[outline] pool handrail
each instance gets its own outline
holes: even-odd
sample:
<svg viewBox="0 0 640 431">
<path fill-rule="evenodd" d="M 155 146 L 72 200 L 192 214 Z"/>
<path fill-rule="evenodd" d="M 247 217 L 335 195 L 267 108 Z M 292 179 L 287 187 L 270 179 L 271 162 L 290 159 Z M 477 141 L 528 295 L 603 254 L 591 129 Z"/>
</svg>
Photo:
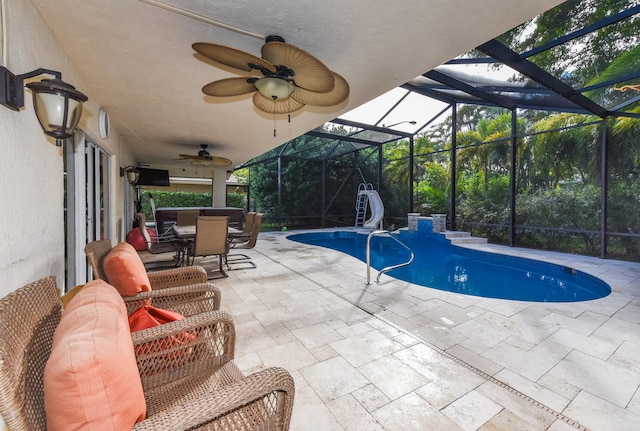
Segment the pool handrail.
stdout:
<svg viewBox="0 0 640 431">
<path fill-rule="evenodd" d="M 385 235 L 394 240 L 410 252 L 410 258 L 407 262 L 399 264 L 386 267 L 380 270 L 376 278 L 376 283 L 379 283 L 382 274 L 394 269 L 401 267 L 406 266 L 412 263 L 414 259 L 414 254 L 412 249 L 398 239 L 387 230 L 374 230 L 369 234 L 367 238 L 366 249 L 366 256 L 367 274 L 366 285 L 371 285 L 370 276 L 370 241 L 373 236 L 380 236 Z"/>
</svg>

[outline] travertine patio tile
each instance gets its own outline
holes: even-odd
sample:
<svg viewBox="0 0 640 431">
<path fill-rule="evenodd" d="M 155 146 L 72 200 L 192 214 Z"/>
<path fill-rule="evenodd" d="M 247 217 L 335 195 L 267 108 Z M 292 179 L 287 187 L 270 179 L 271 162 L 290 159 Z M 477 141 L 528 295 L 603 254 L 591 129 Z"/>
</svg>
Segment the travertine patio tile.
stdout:
<svg viewBox="0 0 640 431">
<path fill-rule="evenodd" d="M 389 398 L 393 400 L 402 396 L 428 383 L 428 379 L 405 364 L 400 360 L 393 356 L 386 356 L 358 367 L 360 372 Z"/>
<path fill-rule="evenodd" d="M 410 331 L 414 330 L 430 322 L 426 317 L 421 320 L 425 320 L 425 323 L 421 323 L 417 318 L 422 315 L 415 316 L 411 318 L 406 318 L 391 312 L 386 312 L 384 313 L 380 313 L 381 317 L 395 325 L 403 328 Z"/>
<path fill-rule="evenodd" d="M 523 420 L 509 410 L 504 409 L 493 417 L 478 429 L 478 431 L 540 431 L 539 427 Z M 569 429 L 559 429 L 555 431 L 577 431 L 572 427 Z M 551 430 L 553 428 L 549 428 L 547 431 Z"/>
<path fill-rule="evenodd" d="M 266 349 L 258 351 L 259 356 L 266 367 L 271 367 L 280 366 L 290 371 L 300 370 L 313 364 L 317 363 L 317 359 L 298 341 L 296 340 L 288 343 L 279 345 Z"/>
<path fill-rule="evenodd" d="M 274 325 L 269 326 L 265 326 L 265 329 L 277 344 L 284 344 L 298 339 L 293 334 L 283 323 L 279 323 Z"/>
<path fill-rule="evenodd" d="M 605 315 L 612 316 L 616 314 L 634 299 L 634 296 L 617 292 L 612 292 L 610 295 L 598 301 L 597 305 L 590 302 L 587 302 L 589 310 L 600 313 Z"/>
<path fill-rule="evenodd" d="M 467 349 L 463 345 L 459 344 L 447 349 L 447 352 L 460 359 L 466 363 L 487 374 L 492 376 L 499 372 L 504 367 L 472 351 Z"/>
<path fill-rule="evenodd" d="M 617 344 L 621 344 L 625 341 L 629 341 L 640 345 L 640 331 L 638 331 L 638 325 L 624 320 L 613 317 L 600 326 L 594 333 L 593 336 L 602 338 Z"/>
<path fill-rule="evenodd" d="M 423 344 L 418 344 L 400 351 L 393 355 L 399 359 L 432 382 L 434 387 L 438 390 L 434 393 L 431 383 L 416 391 L 422 395 L 430 402 L 433 400 L 429 396 L 442 394 L 450 401 L 463 395 L 484 382 L 484 379 L 460 364 L 456 363 Z"/>
<path fill-rule="evenodd" d="M 434 345 L 443 350 L 445 350 L 461 342 L 466 339 L 466 336 L 457 332 L 451 330 L 444 325 L 433 322 L 432 323 L 422 326 L 411 331 L 415 335 Z"/>
<path fill-rule="evenodd" d="M 386 431 L 402 430 L 403 431 L 422 431 L 426 430 L 435 431 L 452 431 L 463 430 L 460 427 L 445 415 L 430 405 L 424 399 L 413 393 L 411 393 L 382 407 L 373 413 L 373 417 L 383 426 Z"/>
<path fill-rule="evenodd" d="M 537 344 L 530 341 L 525 340 L 517 336 L 511 336 L 504 341 L 505 343 L 524 351 L 528 351 L 534 348 Z"/>
<path fill-rule="evenodd" d="M 330 304 L 331 300 L 318 294 L 316 291 L 307 291 L 303 292 L 295 292 L 289 293 L 287 298 L 279 301 L 290 310 L 293 311 L 303 310 L 308 308 L 311 303 L 316 307 L 320 306 Z"/>
<path fill-rule="evenodd" d="M 510 317 L 517 314 L 528 307 L 528 303 L 521 301 L 500 300 L 488 298 L 479 298 L 477 305 L 485 309 L 499 314 L 506 317 Z"/>
<path fill-rule="evenodd" d="M 566 355 L 570 352 L 570 349 L 554 343 L 546 342 L 537 345 L 533 349 L 526 351 L 517 348 L 506 343 L 501 343 L 483 353 L 483 356 L 527 378 L 532 381 L 536 381 L 550 370 L 554 366 Z"/>
<path fill-rule="evenodd" d="M 291 312 L 287 308 L 282 306 L 276 307 L 271 307 L 263 311 L 256 311 L 253 313 L 263 326 L 272 326 L 278 324 L 284 323 L 290 320 L 291 316 Z"/>
<path fill-rule="evenodd" d="M 374 360 L 393 353 L 404 348 L 401 344 L 386 336 L 379 331 L 373 330 L 362 335 L 334 342 L 330 344 L 339 354 L 353 365 L 357 367 Z"/>
<path fill-rule="evenodd" d="M 496 379 L 529 396 L 548 407 L 560 412 L 569 404 L 570 400 L 560 395 L 537 383 L 531 381 L 509 370 L 504 369 L 494 376 Z"/>
<path fill-rule="evenodd" d="M 368 412 L 372 412 L 389 403 L 390 399 L 378 388 L 374 384 L 370 384 L 352 392 L 351 394 Z"/>
<path fill-rule="evenodd" d="M 295 407 L 293 411 L 290 426 L 290 431 L 322 430 L 325 431 L 346 431 L 344 429 L 311 387 L 306 387 L 296 391 L 295 398 Z"/>
<path fill-rule="evenodd" d="M 473 338 L 475 342 L 479 343 L 487 347 L 486 348 L 494 346 L 510 336 L 508 332 L 499 330 L 475 320 L 470 320 L 455 327 L 452 329 L 464 335 L 468 338 Z"/>
<path fill-rule="evenodd" d="M 349 394 L 330 402 L 327 405 L 330 410 L 346 431 L 385 431 L 370 414 L 352 395 Z M 312 429 L 321 429 L 315 427 Z"/>
<path fill-rule="evenodd" d="M 496 384 L 422 343 L 421 339 L 515 388 L 537 401 L 559 411 L 572 400 L 563 413 L 573 420 L 593 419 L 589 431 L 600 431 L 597 411 L 620 418 L 615 431 L 637 426 L 636 418 L 640 413 L 640 389 L 629 395 L 634 376 L 639 376 L 640 264 L 505 247 L 506 252 L 527 257 L 536 257 L 607 277 L 615 293 L 604 299 L 579 303 L 536 303 L 482 298 L 425 288 L 384 276 L 381 285 L 364 286 L 365 271 L 362 262 L 333 251 L 286 241 L 284 233 L 263 234 L 252 254 L 259 268 L 230 272 L 230 278 L 215 281 L 223 293 L 222 309 L 233 314 L 237 335 L 236 361 L 245 372 L 257 371 L 271 364 L 288 368 L 295 380 L 297 392 L 291 431 L 369 429 L 389 431 L 419 429 L 460 430 L 441 410 L 462 405 L 475 392 L 501 406 L 502 410 L 477 429 L 484 431 L 571 431 L 575 428 L 518 395 Z M 341 344 L 340 351 L 334 348 L 343 338 L 309 349 L 294 332 L 319 325 L 346 339 L 360 339 L 372 332 L 385 339 L 396 349 L 391 355 L 428 382 L 392 401 L 372 380 L 382 388 L 391 383 L 384 372 L 398 367 L 384 365 L 388 356 L 362 342 L 360 352 Z M 586 385 L 577 375 L 573 362 L 585 364 L 579 354 L 590 356 L 589 370 L 627 370 L 621 390 L 596 395 L 580 388 Z M 625 409 L 609 400 L 603 406 L 589 399 L 611 397 L 629 398 Z M 310 329 L 307 343 L 318 343 Z M 418 404 L 424 408 L 413 410 L 411 404 Z M 608 386 L 616 386 L 619 375 Z M 360 364 L 358 370 L 347 361 Z M 404 417 L 406 411 L 416 416 Z"/>
<path fill-rule="evenodd" d="M 314 349 L 321 346 L 328 345 L 333 342 L 344 339 L 344 337 L 324 323 L 319 323 L 294 330 L 291 332 L 304 344 L 307 349 Z"/>
<path fill-rule="evenodd" d="M 607 400 L 623 408 L 627 405 L 640 386 L 640 375 L 611 363 L 593 357 L 577 351 L 573 351 L 548 372 L 557 379 L 562 380 Z"/>
<path fill-rule="evenodd" d="M 341 357 L 336 357 L 326 361 L 315 364 L 300 370 L 300 372 L 309 384 L 324 402 L 334 400 L 369 384 L 370 382 L 350 364 Z"/>
<path fill-rule="evenodd" d="M 606 361 L 616 350 L 619 346 L 607 340 L 600 339 L 596 337 L 591 337 L 575 334 L 577 333 L 564 329 L 560 329 L 551 335 L 548 339 L 553 342 L 567 347 L 571 349 L 577 350 Z"/>
<path fill-rule="evenodd" d="M 576 397 L 563 413 L 567 416 L 574 418 L 581 424 L 593 430 L 606 431 L 637 430 L 640 429 L 640 416 L 627 411 L 613 404 L 607 402 L 585 391 L 583 391 Z"/>
<path fill-rule="evenodd" d="M 448 304 L 443 305 L 427 311 L 422 314 L 438 324 L 448 327 L 454 327 L 470 320 L 471 318 L 467 313 L 469 312 L 464 308 Z"/>
<path fill-rule="evenodd" d="M 340 355 L 332 348 L 328 345 L 324 345 L 310 350 L 311 354 L 313 354 L 319 363 L 320 362 L 333 358 Z"/>
<path fill-rule="evenodd" d="M 375 329 L 374 327 L 367 322 L 363 321 L 352 325 L 346 326 L 342 328 L 335 330 L 344 338 L 349 338 L 360 335 Z"/>
<path fill-rule="evenodd" d="M 573 318 L 557 313 L 551 313 L 543 317 L 540 321 L 572 332 L 584 336 L 590 336 L 607 318 L 607 316 L 599 315 L 604 319 L 601 321 L 595 321 L 591 322 L 579 318 L 591 312 L 588 311 L 581 314 L 577 318 Z"/>
<path fill-rule="evenodd" d="M 329 325 L 333 328 L 338 328 L 346 325 L 343 321 L 325 306 L 313 306 L 311 305 L 304 310 L 292 311 L 289 315 L 294 315 L 298 318 L 295 320 L 296 324 L 287 323 L 291 330 L 322 323 Z"/>
<path fill-rule="evenodd" d="M 442 410 L 442 412 L 460 426 L 464 431 L 475 431 L 502 410 L 501 406 L 476 391 L 471 391 Z"/>
<path fill-rule="evenodd" d="M 627 410 L 632 413 L 636 415 L 640 416 L 640 390 L 636 392 L 636 393 L 632 399 L 627 406 Z"/>
<path fill-rule="evenodd" d="M 571 400 L 575 398 L 581 389 L 574 385 L 563 380 L 559 380 L 554 376 L 548 373 L 536 381 L 537 383 L 546 388 L 559 395 L 564 398 Z"/>
<path fill-rule="evenodd" d="M 237 356 L 241 356 L 249 352 L 253 352 L 276 346 L 275 342 L 264 328 L 258 321 L 236 325 L 236 346 L 235 351 Z"/>
<path fill-rule="evenodd" d="M 637 298 L 632 301 L 626 305 L 616 313 L 614 317 L 634 324 L 640 324 L 640 299 Z M 638 287 L 640 284 L 636 284 L 636 290 L 640 290 Z"/>
<path fill-rule="evenodd" d="M 554 415 L 528 402 L 517 395 L 491 382 L 486 382 L 478 387 L 476 391 L 500 405 L 517 417 L 523 422 L 530 424 L 540 430 L 546 430 L 556 419 Z"/>
<path fill-rule="evenodd" d="M 530 317 L 523 313 L 519 313 L 510 318 L 489 310 L 488 312 L 479 317 L 478 320 L 497 329 L 507 331 L 513 336 L 532 343 L 537 344 L 541 342 L 558 329 L 556 326 L 542 322 L 540 318 L 530 321 Z"/>
</svg>

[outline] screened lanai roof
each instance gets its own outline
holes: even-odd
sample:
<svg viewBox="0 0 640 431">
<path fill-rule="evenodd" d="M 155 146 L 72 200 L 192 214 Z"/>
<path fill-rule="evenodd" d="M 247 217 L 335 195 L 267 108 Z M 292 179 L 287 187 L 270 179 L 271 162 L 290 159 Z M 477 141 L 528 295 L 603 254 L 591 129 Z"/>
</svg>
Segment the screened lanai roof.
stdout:
<svg viewBox="0 0 640 431">
<path fill-rule="evenodd" d="M 325 159 L 424 133 L 432 124 L 443 120 L 451 114 L 451 107 L 461 103 L 505 108 L 577 113 L 601 117 L 620 116 L 640 118 L 640 0 L 609 2 L 607 11 L 598 7 L 598 1 L 571 0 L 560 5 L 565 10 L 554 9 L 406 83 L 306 134 L 302 138 L 285 144 L 245 164 L 247 166 L 280 156 Z M 535 43 L 523 43 L 540 19 L 551 22 L 555 19 L 572 20 L 567 33 L 559 37 L 552 31 L 538 34 Z M 618 48 L 609 57 L 606 45 Z M 556 60 L 548 65 L 548 58 Z"/>
</svg>

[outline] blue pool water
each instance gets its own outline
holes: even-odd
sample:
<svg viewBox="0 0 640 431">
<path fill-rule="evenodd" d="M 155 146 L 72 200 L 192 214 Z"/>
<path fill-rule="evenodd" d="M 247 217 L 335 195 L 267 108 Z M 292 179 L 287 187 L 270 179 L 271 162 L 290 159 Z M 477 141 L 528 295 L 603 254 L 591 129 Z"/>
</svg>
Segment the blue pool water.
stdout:
<svg viewBox="0 0 640 431">
<path fill-rule="evenodd" d="M 451 292 L 485 297 L 538 302 L 573 302 L 591 300 L 605 297 L 611 293 L 610 287 L 603 281 L 586 273 L 559 265 L 517 257 L 490 253 L 453 246 L 447 242 L 437 241 L 411 233 L 399 239 L 413 250 L 415 258 L 411 265 L 389 271 L 387 275 L 415 284 Z M 287 239 L 303 243 L 320 246 L 343 252 L 366 262 L 365 254 L 367 235 L 355 232 L 336 231 L 330 232 L 304 233 L 289 235 Z M 371 266 L 377 270 L 408 261 L 410 253 L 388 237 L 376 236 L 371 239 Z M 375 280 L 376 271 L 371 274 Z"/>
</svg>

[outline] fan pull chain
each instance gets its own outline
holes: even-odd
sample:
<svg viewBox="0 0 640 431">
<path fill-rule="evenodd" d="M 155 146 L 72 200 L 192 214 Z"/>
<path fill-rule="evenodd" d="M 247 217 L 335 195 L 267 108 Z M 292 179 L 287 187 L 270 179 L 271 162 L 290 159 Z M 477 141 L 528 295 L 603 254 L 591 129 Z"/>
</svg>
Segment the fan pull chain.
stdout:
<svg viewBox="0 0 640 431">
<path fill-rule="evenodd" d="M 273 95 L 274 107 L 273 113 L 274 129 L 274 135 L 272 136 L 276 137 L 276 101 L 278 99 L 274 96 Z"/>
</svg>

